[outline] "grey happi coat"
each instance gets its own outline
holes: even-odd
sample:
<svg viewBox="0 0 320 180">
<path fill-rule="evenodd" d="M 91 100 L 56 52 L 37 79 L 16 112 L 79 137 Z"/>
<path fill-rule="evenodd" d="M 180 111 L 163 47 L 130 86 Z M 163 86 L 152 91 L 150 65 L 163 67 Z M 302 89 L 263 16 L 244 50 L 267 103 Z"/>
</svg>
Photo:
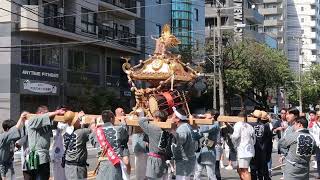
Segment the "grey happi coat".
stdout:
<svg viewBox="0 0 320 180">
<path fill-rule="evenodd" d="M 300 129 L 285 136 L 279 141 L 280 147 L 285 148 L 283 149 L 288 149 L 288 151 L 285 158 L 285 163 L 284 178 L 287 180 L 308 180 L 309 178 L 309 164 L 311 156 L 313 153 L 315 149 L 315 141 L 314 139 L 307 129 Z"/>
</svg>

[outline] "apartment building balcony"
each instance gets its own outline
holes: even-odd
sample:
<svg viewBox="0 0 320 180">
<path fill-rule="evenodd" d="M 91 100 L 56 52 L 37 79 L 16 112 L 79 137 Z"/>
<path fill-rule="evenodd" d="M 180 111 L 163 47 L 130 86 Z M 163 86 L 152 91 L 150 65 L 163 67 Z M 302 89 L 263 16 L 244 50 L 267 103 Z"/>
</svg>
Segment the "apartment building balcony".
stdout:
<svg viewBox="0 0 320 180">
<path fill-rule="evenodd" d="M 75 27 L 76 17 L 74 16 L 65 16 L 67 15 L 57 13 L 56 16 L 50 17 L 46 17 L 41 15 L 44 13 L 40 12 L 39 11 L 39 7 L 35 5 L 24 5 L 23 7 L 35 10 L 32 12 L 28 11 L 23 8 L 21 8 L 21 16 L 22 16 L 27 18 L 21 18 L 20 25 L 20 30 L 23 31 L 37 31 L 40 29 L 47 30 L 45 31 L 50 31 L 53 33 L 57 33 L 59 34 L 65 32 L 69 32 L 74 33 L 75 31 Z"/>
<path fill-rule="evenodd" d="M 304 35 L 305 38 L 316 39 L 317 37 L 317 36 L 316 32 L 309 32 L 305 34 Z"/>
<path fill-rule="evenodd" d="M 255 4 L 259 4 L 263 3 L 264 0 L 251 0 L 251 2 L 253 2 Z"/>
<path fill-rule="evenodd" d="M 305 14 L 313 16 L 317 15 L 317 10 L 316 9 L 312 9 L 305 12 L 307 13 Z"/>
<path fill-rule="evenodd" d="M 313 50 L 317 50 L 317 46 L 314 42 L 314 44 L 304 44 L 302 45 L 302 49 L 308 49 Z"/>
<path fill-rule="evenodd" d="M 257 10 L 249 8 L 244 8 L 244 17 L 255 23 L 259 24 L 263 23 L 264 19 L 264 16 L 260 14 Z"/>
<path fill-rule="evenodd" d="M 118 30 L 116 30 L 110 27 L 102 25 L 99 25 L 98 30 L 98 38 L 104 40 L 110 41 L 114 41 L 118 42 L 123 45 L 134 47 L 138 46 L 137 45 L 137 37 L 136 35 L 129 32 Z"/>
<path fill-rule="evenodd" d="M 283 20 L 271 19 L 269 20 L 264 20 L 264 26 L 282 26 L 283 24 Z"/>
<path fill-rule="evenodd" d="M 279 8 L 279 7 L 277 8 L 263 8 L 259 9 L 259 12 L 263 15 L 267 15 L 278 14 L 282 14 L 283 12 L 283 8 Z"/>
<path fill-rule="evenodd" d="M 136 0 L 99 0 L 99 9 L 103 11 L 104 9 L 109 10 L 115 10 L 108 12 L 108 13 L 116 15 L 119 17 L 130 19 L 134 19 L 139 17 L 137 14 L 137 5 L 138 5 Z"/>
<path fill-rule="evenodd" d="M 217 17 L 217 8 L 215 6 L 211 6 L 211 4 L 205 4 L 205 17 Z M 221 9 L 221 16 L 224 17 L 230 16 L 230 17 L 232 16 L 234 12 L 233 13 L 234 9 L 232 8 L 226 8 L 224 9 L 225 8 Z"/>
<path fill-rule="evenodd" d="M 263 43 L 265 38 L 263 34 L 253 30 L 248 29 L 244 29 L 243 33 L 243 37 L 246 39 L 250 39 L 255 41 Z"/>
<path fill-rule="evenodd" d="M 266 32 L 264 33 L 270 36 L 275 38 L 280 39 L 284 36 L 283 31 L 274 31 L 270 32 Z"/>
<path fill-rule="evenodd" d="M 311 21 L 309 21 L 306 25 L 310 26 L 311 27 L 316 27 L 317 25 L 317 21 L 313 20 Z"/>
<path fill-rule="evenodd" d="M 40 9 L 37 5 L 24 5 L 34 10 L 38 10 L 39 14 L 33 12 L 27 11 L 23 8 L 21 8 L 21 16 L 26 17 L 20 19 L 20 25 L 19 30 L 26 32 L 37 32 L 51 36 L 55 36 L 63 38 L 74 41 L 98 41 L 93 43 L 100 46 L 133 53 L 138 53 L 139 47 L 137 44 L 137 39 L 136 35 L 126 32 L 112 30 L 113 36 L 109 36 L 113 38 L 106 39 L 105 36 L 100 36 L 102 35 L 110 33 L 98 25 L 93 25 L 89 27 L 96 30 L 87 32 L 81 27 L 77 26 L 76 20 L 78 19 L 74 16 L 60 15 L 49 17 L 45 17 L 41 16 L 42 12 L 43 11 L 39 12 Z"/>
<path fill-rule="evenodd" d="M 205 29 L 205 37 L 208 38 L 213 37 L 214 35 L 214 30 L 217 30 L 217 27 L 211 27 L 211 28 L 208 26 L 206 26 Z M 232 26 L 222 26 L 221 28 L 222 32 L 234 33 L 234 27 Z M 216 34 L 215 34 L 216 36 L 218 35 Z"/>
<path fill-rule="evenodd" d="M 263 2 L 264 4 L 271 3 L 282 3 L 283 0 L 264 0 Z"/>
</svg>

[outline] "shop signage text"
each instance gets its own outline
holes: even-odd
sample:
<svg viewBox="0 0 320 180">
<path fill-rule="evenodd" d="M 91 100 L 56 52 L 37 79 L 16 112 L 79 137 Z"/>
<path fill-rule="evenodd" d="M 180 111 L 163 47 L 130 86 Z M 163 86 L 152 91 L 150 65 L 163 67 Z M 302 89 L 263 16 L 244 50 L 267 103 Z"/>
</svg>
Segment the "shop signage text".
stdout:
<svg viewBox="0 0 320 180">
<path fill-rule="evenodd" d="M 243 23 L 243 0 L 235 0 L 233 1 L 234 7 L 234 29 L 235 37 L 238 39 L 242 39 L 243 32 L 243 28 L 241 26 Z"/>
<path fill-rule="evenodd" d="M 25 75 L 37 76 L 42 77 L 58 78 L 59 78 L 59 74 L 57 73 L 50 73 L 46 72 L 34 71 L 22 70 L 22 74 Z"/>
<path fill-rule="evenodd" d="M 22 79 L 21 82 L 20 90 L 21 94 L 26 94 L 45 95 L 59 95 L 59 85 L 58 83 L 50 82 L 45 82 L 30 80 Z"/>
</svg>

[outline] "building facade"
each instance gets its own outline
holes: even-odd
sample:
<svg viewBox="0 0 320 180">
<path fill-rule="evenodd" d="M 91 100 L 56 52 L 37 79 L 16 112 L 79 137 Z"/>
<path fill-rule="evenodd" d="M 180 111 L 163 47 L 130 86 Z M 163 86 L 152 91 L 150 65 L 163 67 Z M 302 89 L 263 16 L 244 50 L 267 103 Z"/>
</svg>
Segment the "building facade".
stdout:
<svg viewBox="0 0 320 180">
<path fill-rule="evenodd" d="M 266 34 L 278 40 L 278 48 L 285 51 L 286 53 L 285 36 L 286 28 L 285 24 L 287 12 L 286 14 L 286 0 L 263 0 L 263 3 L 259 5 L 259 13 L 261 13 L 264 17 L 264 21 L 263 25 L 258 29 L 260 29 Z"/>
<path fill-rule="evenodd" d="M 319 51 L 320 25 L 319 2 L 318 0 L 306 0 L 302 1 L 296 0 L 287 0 L 287 8 L 286 37 L 288 44 L 287 49 L 287 53 L 289 64 L 292 70 L 297 73 L 304 70 L 308 70 L 313 64 L 319 64 Z"/>
<path fill-rule="evenodd" d="M 220 6 L 221 26 L 222 32 L 226 31 L 234 34 L 235 40 L 240 40 L 247 39 L 263 43 L 266 41 L 264 33 L 259 33 L 259 27 L 263 26 L 263 16 L 259 13 L 257 4 L 261 3 L 261 0 L 221 0 L 217 1 L 213 0 L 206 0 L 205 9 L 205 18 L 206 34 L 206 38 L 211 38 L 218 35 L 214 31 L 218 30 L 217 26 L 218 8 Z M 233 96 L 230 101 L 231 113 L 232 115 L 236 115 L 240 112 L 241 108 L 240 98 L 237 96 Z M 244 102 L 248 111 L 254 109 L 255 104 L 251 101 L 249 99 L 245 99 Z M 272 40 L 269 40 L 268 43 L 272 44 Z M 251 93 L 247 96 L 253 96 Z M 218 1 L 218 4 L 214 3 Z"/>
<path fill-rule="evenodd" d="M 219 0 L 220 4 L 221 12 L 221 21 L 222 29 L 226 31 L 230 31 L 235 33 L 246 39 L 251 39 L 260 42 L 264 42 L 264 35 L 258 32 L 259 26 L 263 26 L 263 16 L 258 12 L 258 8 L 257 4 L 261 3 L 261 0 Z M 217 29 L 217 12 L 218 8 L 215 0 L 206 0 L 205 5 L 205 19 L 206 33 L 206 37 L 212 36 L 213 31 Z"/>
<path fill-rule="evenodd" d="M 88 95 L 88 87 L 92 92 L 99 88 L 113 91 L 117 99 L 123 101 L 125 105 L 130 103 L 131 95 L 125 75 L 122 71 L 121 66 L 124 61 L 121 57 L 136 57 L 145 51 L 140 49 L 143 43 L 137 33 L 144 33 L 144 27 L 136 27 L 137 19 L 141 18 L 141 7 L 142 2 L 134 0 L 127 1 L 121 0 L 87 0 L 59 1 L 23 0 L 12 2 L 4 0 L 0 0 L 1 7 L 8 11 L 0 11 L 0 56 L 2 57 L 0 74 L 1 78 L 0 97 L 1 101 L 0 115 L 4 118 L 17 118 L 22 110 L 34 112 L 38 105 L 48 105 L 51 110 L 62 104 L 69 104 L 73 106 L 80 106 L 76 98 Z"/>
<path fill-rule="evenodd" d="M 162 28 L 165 24 L 171 25 L 171 29 L 173 34 L 181 41 L 181 46 L 191 46 L 195 48 L 195 49 L 200 48 L 200 45 L 203 45 L 205 40 L 204 31 L 205 31 L 204 24 L 204 12 L 205 10 L 204 5 L 204 1 L 184 0 L 149 0 L 145 2 L 146 4 L 145 14 L 147 18 L 145 20 L 145 33 L 146 50 L 147 54 L 152 54 L 155 46 L 154 38 L 158 37 L 161 34 Z"/>
</svg>

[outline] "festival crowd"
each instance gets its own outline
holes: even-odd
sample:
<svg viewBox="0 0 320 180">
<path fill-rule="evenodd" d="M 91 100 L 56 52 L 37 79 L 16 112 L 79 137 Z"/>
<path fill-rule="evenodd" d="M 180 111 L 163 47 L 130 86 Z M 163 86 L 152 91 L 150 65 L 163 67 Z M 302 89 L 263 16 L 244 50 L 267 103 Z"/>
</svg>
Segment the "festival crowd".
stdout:
<svg viewBox="0 0 320 180">
<path fill-rule="evenodd" d="M 280 166 L 276 167 L 282 169 L 283 179 L 288 180 L 309 180 L 310 162 L 314 159 L 315 168 L 319 167 L 317 179 L 320 179 L 320 112 L 310 111 L 307 115 L 294 108 L 280 110 L 280 116 L 260 110 L 253 111 L 249 116 L 256 118 L 256 121 L 249 121 L 246 114 L 242 113 L 243 120 L 235 123 L 218 122 L 219 113 L 215 110 L 209 110 L 204 114 L 193 115 L 192 117 L 214 119 L 214 125 L 190 125 L 187 114 L 184 110 L 172 107 L 172 115 L 168 116 L 167 112 L 161 110 L 154 112 L 152 121 L 164 122 L 170 119 L 174 124 L 174 128 L 168 129 L 163 129 L 151 123 L 142 111 L 138 115 L 139 129 L 127 125 L 124 110 L 118 107 L 114 113 L 109 110 L 102 111 L 101 116 L 90 124 L 84 123 L 85 112 L 79 112 L 71 123 L 67 124 L 54 121 L 55 116 L 64 115 L 70 108 L 61 106 L 51 113 L 45 105 L 37 108 L 36 114 L 29 119 L 28 112 L 23 112 L 18 121 L 10 120 L 3 121 L 2 126 L 4 131 L 0 136 L 0 172 L 2 180 L 12 179 L 15 173 L 14 164 L 14 149 L 21 149 L 21 162 L 24 180 L 49 180 L 51 167 L 53 170 L 51 176 L 59 180 L 79 180 L 88 178 L 88 166 L 87 161 L 88 155 L 87 144 L 90 143 L 99 150 L 97 157 L 97 165 L 94 171 L 97 180 L 129 180 L 131 172 L 131 163 L 134 163 L 135 179 L 140 180 L 161 180 L 174 179 L 178 180 L 199 179 L 221 180 L 220 168 L 224 168 L 224 154 L 228 164 L 226 170 L 236 169 L 241 180 L 268 180 L 272 178 L 272 153 L 274 148 L 278 150 Z M 133 150 L 134 162 L 130 162 L 129 141 Z M 205 169 L 206 176 L 202 175 Z"/>
</svg>

